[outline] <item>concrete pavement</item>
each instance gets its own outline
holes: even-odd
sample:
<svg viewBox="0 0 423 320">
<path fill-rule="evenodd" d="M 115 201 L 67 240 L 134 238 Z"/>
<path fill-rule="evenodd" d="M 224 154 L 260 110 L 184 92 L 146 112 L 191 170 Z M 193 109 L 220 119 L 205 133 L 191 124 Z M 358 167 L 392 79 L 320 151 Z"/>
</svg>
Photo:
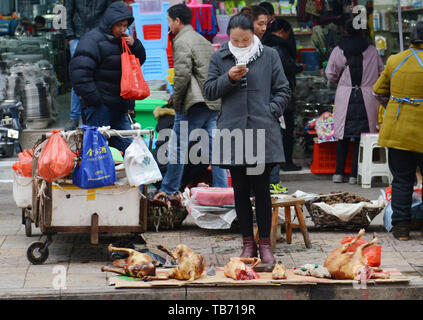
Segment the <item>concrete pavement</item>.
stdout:
<svg viewBox="0 0 423 320">
<path fill-rule="evenodd" d="M 382 245 L 382 266 L 386 268 L 395 268 L 411 279 L 408 284 L 369 285 L 366 290 L 357 290 L 350 286 L 331 285 L 231 288 L 201 288 L 195 287 L 160 289 L 116 289 L 108 284 L 108 279 L 115 274 L 101 272 L 100 267 L 111 262 L 107 250 L 107 244 L 129 236 L 125 234 L 109 234 L 101 235 L 99 245 L 91 245 L 87 234 L 72 234 L 62 233 L 55 236 L 53 244 L 49 248 L 50 256 L 44 265 L 31 265 L 26 257 L 26 251 L 30 243 L 41 240 L 42 234 L 38 229 L 33 228 L 33 236 L 29 238 L 25 236 L 24 227 L 21 223 L 21 213 L 15 206 L 12 195 L 12 184 L 8 182 L 0 182 L 0 299 L 137 299 L 152 300 L 163 299 L 170 300 L 261 299 L 265 300 L 282 299 L 423 299 L 423 239 L 417 231 L 412 232 L 410 241 L 402 242 L 394 239 L 391 234 L 384 232 L 381 215 L 375 218 L 369 227 L 365 239 L 369 240 L 373 231 L 377 231 Z M 235 223 L 230 230 L 208 230 L 199 228 L 188 215 L 181 229 L 173 231 L 147 232 L 145 236 L 148 247 L 151 251 L 162 254 L 154 249 L 158 243 L 173 249 L 178 243 L 184 243 L 205 256 L 208 265 L 212 262 L 219 266 L 223 266 L 229 258 L 241 252 L 241 237 Z M 283 241 L 279 242 L 275 251 L 277 257 L 288 269 L 308 263 L 322 264 L 328 254 L 338 246 L 343 236 L 355 234 L 351 232 L 324 232 L 313 229 L 313 222 L 307 219 L 313 248 L 306 250 L 300 233 L 295 231 L 291 246 Z M 291 193 L 298 189 L 307 192 L 329 192 L 335 190 L 349 191 L 373 199 L 379 195 L 381 186 L 370 189 L 362 189 L 358 186 L 351 186 L 347 184 L 335 185 L 328 179 L 320 178 L 316 180 L 286 181 L 286 185 Z M 66 275 L 66 289 L 54 289 L 62 272 Z"/>
</svg>

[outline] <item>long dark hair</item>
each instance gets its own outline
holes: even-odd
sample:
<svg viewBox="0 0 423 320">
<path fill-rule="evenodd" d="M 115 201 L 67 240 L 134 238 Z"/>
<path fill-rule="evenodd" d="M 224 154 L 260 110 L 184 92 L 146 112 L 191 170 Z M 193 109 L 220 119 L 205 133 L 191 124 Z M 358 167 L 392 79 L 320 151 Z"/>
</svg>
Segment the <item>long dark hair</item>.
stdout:
<svg viewBox="0 0 423 320">
<path fill-rule="evenodd" d="M 227 34 L 229 35 L 231 29 L 239 28 L 243 30 L 250 30 L 254 35 L 254 25 L 252 20 L 248 15 L 241 13 L 240 13 L 231 17 L 228 24 L 227 30 Z"/>
<path fill-rule="evenodd" d="M 417 23 L 413 30 L 412 35 L 412 39 L 410 42 L 413 44 L 417 44 L 415 45 L 422 44 L 423 42 L 423 21 L 421 21 Z"/>
<path fill-rule="evenodd" d="M 354 19 L 352 17 L 346 21 L 345 26 L 346 35 L 343 36 L 340 40 L 339 47 L 344 51 L 344 55 L 348 58 L 351 56 L 356 56 L 360 55 L 367 49 L 369 45 L 368 41 L 363 34 L 362 29 L 355 29 L 353 23 Z"/>
</svg>

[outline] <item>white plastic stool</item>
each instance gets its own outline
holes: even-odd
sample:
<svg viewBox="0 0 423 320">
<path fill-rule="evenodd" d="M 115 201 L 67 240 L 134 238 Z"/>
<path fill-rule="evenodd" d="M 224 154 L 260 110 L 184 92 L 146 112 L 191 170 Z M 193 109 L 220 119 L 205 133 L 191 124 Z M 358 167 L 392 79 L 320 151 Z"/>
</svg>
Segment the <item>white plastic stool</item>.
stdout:
<svg viewBox="0 0 423 320">
<path fill-rule="evenodd" d="M 379 146 L 377 143 L 379 135 L 378 133 L 374 134 L 366 133 L 361 135 L 359 152 L 358 167 L 358 173 L 357 177 L 358 183 L 362 185 L 362 188 L 371 188 L 371 183 L 372 177 L 377 176 L 384 176 L 388 177 L 389 184 L 391 184 L 393 178 L 391 173 L 389 169 L 388 160 L 388 149 L 384 147 Z M 374 161 L 375 150 L 378 152 L 379 156 L 377 161 Z"/>
</svg>

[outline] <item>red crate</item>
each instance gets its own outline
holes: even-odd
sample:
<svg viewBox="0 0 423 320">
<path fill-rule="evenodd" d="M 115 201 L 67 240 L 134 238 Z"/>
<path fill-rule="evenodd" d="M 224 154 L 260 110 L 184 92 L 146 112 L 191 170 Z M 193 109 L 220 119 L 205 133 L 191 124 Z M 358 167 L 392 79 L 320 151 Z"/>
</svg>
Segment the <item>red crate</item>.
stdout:
<svg viewBox="0 0 423 320">
<path fill-rule="evenodd" d="M 310 169 L 312 173 L 317 174 L 334 174 L 336 170 L 336 150 L 337 142 L 326 142 L 324 143 L 314 143 L 313 157 L 313 161 Z M 346 162 L 345 173 L 351 173 L 353 153 L 353 149 L 354 143 L 351 141 L 349 146 L 347 158 Z"/>
</svg>

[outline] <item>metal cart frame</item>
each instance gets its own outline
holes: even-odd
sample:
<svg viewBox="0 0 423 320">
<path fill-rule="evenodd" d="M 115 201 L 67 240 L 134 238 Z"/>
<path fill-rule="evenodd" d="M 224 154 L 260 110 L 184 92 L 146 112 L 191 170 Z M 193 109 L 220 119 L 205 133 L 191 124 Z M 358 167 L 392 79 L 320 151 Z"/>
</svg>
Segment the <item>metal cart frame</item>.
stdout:
<svg viewBox="0 0 423 320">
<path fill-rule="evenodd" d="M 31 243 L 27 250 L 27 258 L 33 264 L 41 264 L 45 262 L 49 255 L 48 247 L 52 244 L 54 235 L 60 232 L 81 233 L 89 233 L 91 236 L 90 240 L 91 244 L 98 244 L 99 236 L 100 233 L 132 233 L 136 235 L 146 232 L 147 228 L 147 185 L 143 186 L 141 198 L 140 197 L 139 226 L 103 226 L 99 225 L 99 215 L 95 212 L 90 212 L 91 216 L 91 226 L 52 226 L 53 209 L 52 188 L 52 183 L 48 182 L 38 175 L 38 171 L 37 167 L 38 157 L 34 151 L 32 170 L 33 181 L 32 184 L 32 207 L 22 208 L 22 222 L 25 226 L 25 233 L 29 238 L 32 234 L 32 223 L 41 230 L 42 234 L 48 236 L 45 242 L 38 241 Z M 151 151 L 154 135 L 154 130 L 99 130 L 103 135 L 112 136 L 125 136 L 150 135 L 149 148 Z M 68 139 L 70 135 L 83 135 L 83 131 L 78 129 L 74 131 L 61 132 L 62 136 Z M 43 183 L 47 186 L 43 188 L 43 197 L 40 197 L 39 192 Z M 42 141 L 46 140 L 51 134 L 47 133 L 42 135 Z M 71 180 L 64 180 L 65 184 L 72 185 Z"/>
</svg>

